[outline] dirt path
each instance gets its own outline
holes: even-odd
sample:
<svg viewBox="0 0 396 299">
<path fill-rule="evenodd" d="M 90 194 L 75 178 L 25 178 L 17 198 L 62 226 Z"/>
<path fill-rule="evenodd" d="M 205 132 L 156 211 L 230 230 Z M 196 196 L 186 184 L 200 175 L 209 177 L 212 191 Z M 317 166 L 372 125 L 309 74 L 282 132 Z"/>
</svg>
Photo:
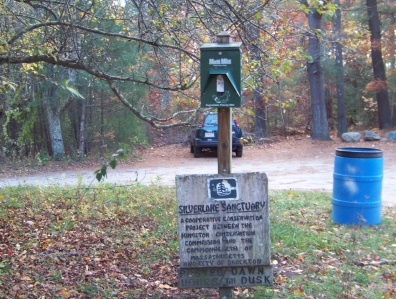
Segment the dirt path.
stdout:
<svg viewBox="0 0 396 299">
<path fill-rule="evenodd" d="M 384 153 L 384 174 L 382 195 L 383 205 L 396 207 L 396 143 L 386 142 L 365 142 L 348 144 L 337 141 L 314 141 L 302 138 L 296 138 L 277 142 L 267 143 L 260 145 L 246 146 L 242 158 L 233 157 L 232 164 L 233 173 L 248 172 L 265 172 L 268 177 L 270 190 L 316 190 L 332 192 L 333 185 L 333 172 L 335 149 L 339 147 L 363 147 L 383 149 Z M 143 152 L 141 161 L 120 165 L 114 170 L 109 170 L 105 182 L 116 184 L 126 184 L 138 181 L 144 184 L 157 183 L 165 185 L 175 185 L 175 175 L 190 174 L 210 174 L 217 173 L 217 158 L 212 152 L 197 159 L 189 152 L 189 147 L 178 145 L 171 145 L 163 147 L 148 149 Z M 79 182 L 86 184 L 93 182 L 93 186 L 98 184 L 94 178 L 93 172 L 95 168 L 89 169 L 73 169 L 61 171 L 53 171 L 25 176 L 16 176 L 5 178 L 0 178 L 0 187 L 7 186 L 14 186 L 22 184 L 35 185 L 47 185 L 51 184 L 66 185 L 73 185 Z"/>
</svg>

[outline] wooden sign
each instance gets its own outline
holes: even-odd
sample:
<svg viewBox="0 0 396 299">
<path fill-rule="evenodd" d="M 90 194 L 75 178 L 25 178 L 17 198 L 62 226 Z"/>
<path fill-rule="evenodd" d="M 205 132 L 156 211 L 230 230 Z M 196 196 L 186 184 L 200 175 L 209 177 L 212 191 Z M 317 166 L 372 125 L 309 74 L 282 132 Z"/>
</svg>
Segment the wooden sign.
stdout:
<svg viewBox="0 0 396 299">
<path fill-rule="evenodd" d="M 179 288 L 211 287 L 224 287 L 244 285 L 248 286 L 272 284 L 272 269 L 270 265 L 270 246 L 268 204 L 268 182 L 265 173 L 255 173 L 229 174 L 225 176 L 219 175 L 182 175 L 176 177 L 176 183 L 177 193 L 180 255 Z"/>
<path fill-rule="evenodd" d="M 178 283 L 179 288 L 218 288 L 223 287 L 246 286 L 251 286 L 272 285 L 273 277 L 272 268 L 269 266 L 260 266 L 229 267 L 213 268 L 197 268 L 193 269 L 185 268 L 180 268 L 178 272 L 179 276 Z"/>
</svg>

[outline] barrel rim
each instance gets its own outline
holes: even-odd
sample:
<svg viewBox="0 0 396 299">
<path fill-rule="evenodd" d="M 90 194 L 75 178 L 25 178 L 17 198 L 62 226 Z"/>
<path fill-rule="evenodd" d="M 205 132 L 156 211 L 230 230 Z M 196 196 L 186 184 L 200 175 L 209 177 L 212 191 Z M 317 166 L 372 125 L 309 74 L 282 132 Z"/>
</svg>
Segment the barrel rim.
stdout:
<svg viewBox="0 0 396 299">
<path fill-rule="evenodd" d="M 382 158 L 383 156 L 383 150 L 374 148 L 368 148 L 348 147 L 343 147 L 341 148 L 336 148 L 336 156 L 342 157 L 355 158 Z"/>
</svg>

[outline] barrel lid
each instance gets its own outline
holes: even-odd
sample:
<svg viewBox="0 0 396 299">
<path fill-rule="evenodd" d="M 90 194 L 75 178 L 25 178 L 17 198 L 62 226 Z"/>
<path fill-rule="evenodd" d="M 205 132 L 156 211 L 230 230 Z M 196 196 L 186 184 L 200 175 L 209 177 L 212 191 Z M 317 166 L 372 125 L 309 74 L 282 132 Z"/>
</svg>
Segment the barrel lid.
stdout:
<svg viewBox="0 0 396 299">
<path fill-rule="evenodd" d="M 342 148 L 337 148 L 336 151 L 336 156 L 352 158 L 382 158 L 383 156 L 383 151 L 379 149 L 371 148 L 361 148 L 349 147 L 346 147 Z"/>
</svg>

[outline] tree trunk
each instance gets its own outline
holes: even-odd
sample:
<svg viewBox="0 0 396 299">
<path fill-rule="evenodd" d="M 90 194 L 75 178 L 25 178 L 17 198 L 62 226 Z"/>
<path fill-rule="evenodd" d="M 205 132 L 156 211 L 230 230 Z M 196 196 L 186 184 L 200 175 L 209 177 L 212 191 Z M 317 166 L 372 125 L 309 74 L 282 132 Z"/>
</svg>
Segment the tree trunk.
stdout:
<svg viewBox="0 0 396 299">
<path fill-rule="evenodd" d="M 369 28 L 370 32 L 371 52 L 372 66 L 376 89 L 376 96 L 378 108 L 378 119 L 379 129 L 392 128 L 391 112 L 387 87 L 387 83 L 386 79 L 385 68 L 382 56 L 381 37 L 381 30 L 379 17 L 377 7 L 377 0 L 366 0 L 366 4 L 368 17 Z"/>
<path fill-rule="evenodd" d="M 92 90 L 92 94 L 91 96 L 88 100 L 87 106 L 88 110 L 86 113 L 87 115 L 86 128 L 88 128 L 88 132 L 86 132 L 85 149 L 86 153 L 88 154 L 91 152 L 93 136 L 93 111 L 93 96 L 94 92 Z"/>
<path fill-rule="evenodd" d="M 311 138 L 321 140 L 329 140 L 328 125 L 325 100 L 325 93 L 323 80 L 323 76 L 320 59 L 321 57 L 321 46 L 319 38 L 317 34 L 321 31 L 321 21 L 322 15 L 313 6 L 307 14 L 310 30 L 309 36 L 308 53 L 310 59 L 307 63 L 307 67 L 308 77 L 310 85 L 311 101 L 312 117 L 313 121 L 312 125 Z"/>
<path fill-rule="evenodd" d="M 395 64 L 396 58 L 395 54 L 396 52 L 395 37 L 396 23 L 396 19 L 395 14 L 390 15 L 391 22 L 390 26 L 389 35 L 390 43 L 391 47 L 389 55 L 390 55 L 390 66 L 389 68 L 390 72 L 390 76 L 388 79 L 391 85 L 395 83 L 396 81 L 396 71 Z M 391 107 L 392 126 L 396 126 L 396 91 L 392 87 L 389 92 L 390 102 Z"/>
<path fill-rule="evenodd" d="M 159 74 L 161 83 L 163 86 L 170 87 L 169 78 L 168 66 L 164 63 L 163 64 L 158 66 L 157 70 Z M 163 89 L 165 90 L 160 90 L 161 98 L 161 104 L 160 104 L 162 109 L 167 108 L 171 100 L 171 95 L 169 90 Z"/>
<path fill-rule="evenodd" d="M 254 95 L 255 111 L 255 117 L 254 128 L 255 136 L 259 138 L 263 138 L 268 137 L 267 130 L 267 123 L 266 116 L 265 103 L 262 95 L 259 91 L 259 87 L 255 86 L 257 87 L 254 87 L 254 92 L 253 97 Z"/>
<path fill-rule="evenodd" d="M 255 136 L 259 138 L 263 138 L 268 137 L 268 133 L 265 102 L 262 91 L 263 81 L 264 76 L 261 65 L 261 61 L 262 57 L 259 48 L 255 45 L 257 40 L 260 36 L 257 28 L 261 25 L 257 23 L 257 27 L 251 25 L 247 25 L 245 29 L 246 39 L 252 42 L 247 44 L 249 50 L 252 54 L 252 60 L 254 63 L 254 84 L 253 88 L 254 110 L 255 115 L 254 124 L 254 132 Z"/>
<path fill-rule="evenodd" d="M 59 109 L 52 107 L 51 102 L 51 92 L 48 92 L 47 96 L 46 111 L 48 123 L 50 139 L 51 143 L 52 153 L 54 160 L 58 161 L 64 159 L 65 153 L 64 144 L 62 134 L 60 117 L 60 113 Z M 51 87 L 48 89 L 53 90 L 53 88 Z"/>
<path fill-rule="evenodd" d="M 45 107 L 47 116 L 49 131 L 52 153 L 53 158 L 58 161 L 63 159 L 65 156 L 65 150 L 63 138 L 62 134 L 61 121 L 61 115 L 63 111 L 67 108 L 72 100 L 72 98 L 65 96 L 60 92 L 60 88 L 56 84 L 51 83 L 47 88 L 46 92 L 45 101 Z M 65 69 L 59 69 L 55 71 L 53 66 L 49 65 L 47 71 L 48 76 L 53 79 L 53 83 L 54 82 L 61 80 L 62 76 L 65 72 Z M 69 81 L 75 81 L 75 77 L 76 73 L 75 70 L 69 70 L 68 73 Z"/>
<path fill-rule="evenodd" d="M 100 148 L 99 146 L 100 153 L 100 157 L 103 157 L 104 153 L 105 140 L 104 137 L 104 108 L 105 110 L 104 103 L 104 99 L 103 94 L 101 94 L 101 98 L 100 113 Z"/>
<path fill-rule="evenodd" d="M 65 151 L 63 138 L 62 133 L 60 116 L 61 112 L 61 106 L 58 101 L 57 89 L 58 87 L 53 84 L 48 84 L 45 92 L 44 103 L 48 124 L 49 138 L 50 140 L 52 153 L 51 153 L 54 160 L 58 161 L 63 159 L 65 155 Z M 53 66 L 49 65 L 47 69 L 47 76 L 50 78 L 56 78 L 56 74 Z"/>
<path fill-rule="evenodd" d="M 347 132 L 347 117 L 345 97 L 344 71 L 343 62 L 343 53 L 342 44 L 339 42 L 342 31 L 341 22 L 341 15 L 340 2 L 339 0 L 335 0 L 334 4 L 338 6 L 338 8 L 335 13 L 333 23 L 335 38 L 334 47 L 335 51 L 336 65 L 336 78 L 337 100 L 337 136 L 341 136 L 343 133 Z"/>
<path fill-rule="evenodd" d="M 86 101 L 87 100 L 83 99 L 81 101 L 81 117 L 80 121 L 79 138 L 79 146 L 80 156 L 80 160 L 81 162 L 84 158 L 85 150 L 85 123 L 86 105 Z"/>
</svg>

